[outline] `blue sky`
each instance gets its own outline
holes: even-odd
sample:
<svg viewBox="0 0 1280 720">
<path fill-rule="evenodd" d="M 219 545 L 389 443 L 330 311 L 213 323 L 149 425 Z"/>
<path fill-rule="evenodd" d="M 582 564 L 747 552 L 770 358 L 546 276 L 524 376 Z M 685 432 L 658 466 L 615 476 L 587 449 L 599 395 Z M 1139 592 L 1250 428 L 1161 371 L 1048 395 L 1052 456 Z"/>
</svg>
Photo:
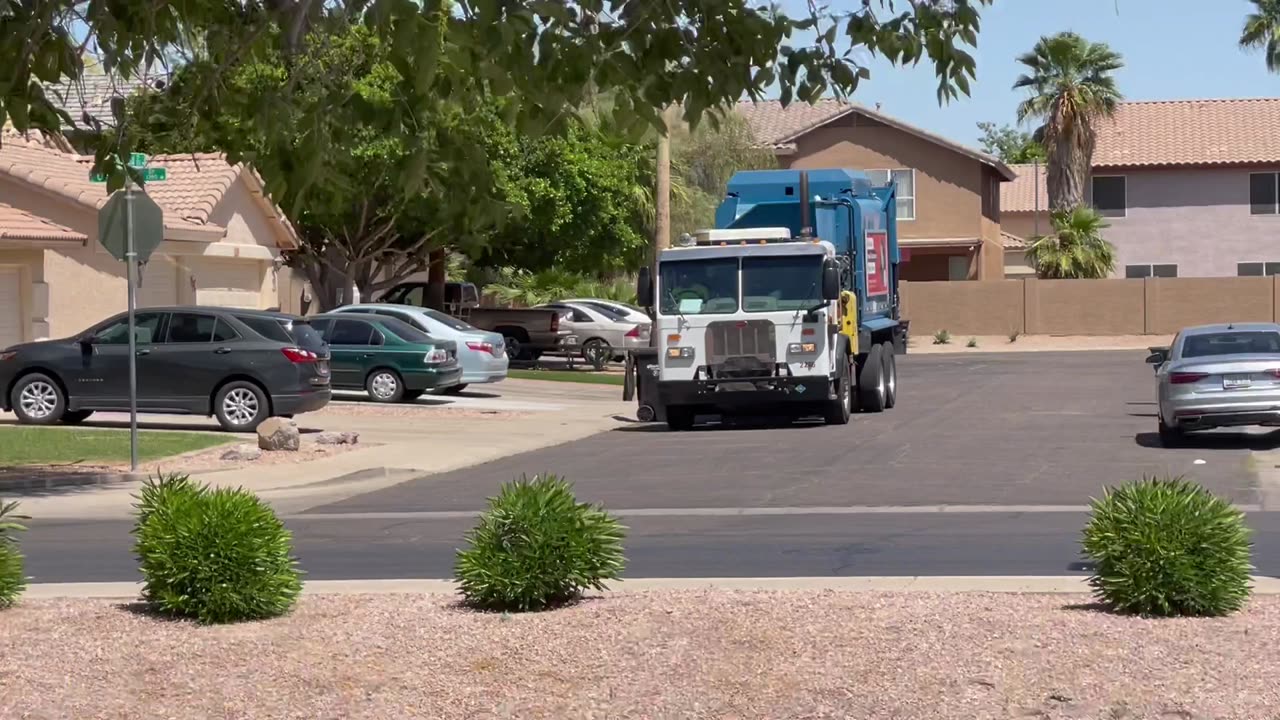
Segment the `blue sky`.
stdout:
<svg viewBox="0 0 1280 720">
<path fill-rule="evenodd" d="M 1240 51 L 1236 45 L 1243 20 L 1253 6 L 1246 0 L 997 0 L 982 12 L 982 26 L 976 51 L 977 77 L 970 96 L 940 107 L 935 97 L 936 82 L 932 66 L 925 62 L 914 68 L 895 68 L 882 60 L 871 62 L 872 78 L 860 86 L 853 99 L 870 107 L 880 102 L 885 113 L 966 144 L 978 145 L 977 121 L 1013 122 L 1020 95 L 1010 88 L 1021 71 L 1015 57 L 1031 48 L 1040 36 L 1070 29 L 1095 42 L 1105 42 L 1123 55 L 1126 65 L 1117 75 L 1118 85 L 1128 100 L 1144 100 L 1280 96 L 1280 75 L 1267 74 L 1261 53 Z M 804 0 L 787 0 L 782 4 L 793 14 L 805 8 Z M 851 0 L 830 0 L 834 8 Z"/>
</svg>

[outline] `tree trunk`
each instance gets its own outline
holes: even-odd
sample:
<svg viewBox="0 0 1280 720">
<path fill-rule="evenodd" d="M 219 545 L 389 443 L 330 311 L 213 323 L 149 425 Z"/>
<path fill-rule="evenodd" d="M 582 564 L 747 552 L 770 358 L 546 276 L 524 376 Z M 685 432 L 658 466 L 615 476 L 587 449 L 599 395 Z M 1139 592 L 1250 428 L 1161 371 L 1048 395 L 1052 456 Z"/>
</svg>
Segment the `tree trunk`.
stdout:
<svg viewBox="0 0 1280 720">
<path fill-rule="evenodd" d="M 1047 162 L 1047 191 L 1050 211 L 1068 211 L 1086 204 L 1086 185 L 1090 177 L 1092 149 L 1090 134 L 1083 128 L 1077 126 L 1073 132 L 1064 133 L 1056 138 L 1051 148 Z"/>
<path fill-rule="evenodd" d="M 428 284 L 426 300 L 428 307 L 441 311 L 445 311 L 445 285 L 447 281 L 446 264 L 446 251 L 442 248 L 431 250 L 428 272 Z"/>
</svg>

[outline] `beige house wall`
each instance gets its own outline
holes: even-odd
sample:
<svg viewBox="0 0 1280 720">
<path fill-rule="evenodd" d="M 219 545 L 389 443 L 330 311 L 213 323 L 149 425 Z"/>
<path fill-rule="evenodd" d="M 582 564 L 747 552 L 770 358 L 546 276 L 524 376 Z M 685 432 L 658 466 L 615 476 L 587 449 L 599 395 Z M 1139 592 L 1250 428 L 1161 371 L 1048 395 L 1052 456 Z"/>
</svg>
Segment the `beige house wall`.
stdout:
<svg viewBox="0 0 1280 720">
<path fill-rule="evenodd" d="M 914 335 L 929 335 L 944 329 L 955 335 L 1005 335 L 1012 332 L 1054 335 L 1167 335 L 1189 326 L 1219 322 L 1280 321 L 1280 276 L 1235 278 L 1164 278 L 1084 280 L 1009 280 L 963 283 L 904 283 L 902 287 L 903 313 Z"/>
<path fill-rule="evenodd" d="M 66 337 L 77 333 L 107 317 L 128 309 L 124 264 L 112 258 L 98 242 L 97 211 L 7 177 L 0 177 L 0 197 L 7 203 L 87 235 L 87 244 L 51 243 L 18 252 L 0 245 L 0 255 L 22 259 L 31 281 L 24 280 L 24 317 L 31 318 L 26 333 L 30 339 Z M 217 242 L 164 241 L 154 253 L 166 256 L 178 265 L 178 303 L 187 304 L 238 298 L 241 306 L 263 308 L 281 306 L 280 290 L 272 259 L 280 255 L 275 243 L 281 239 L 268 215 L 243 183 L 238 182 L 229 190 L 211 215 L 211 222 L 227 227 L 227 237 Z M 214 291 L 201 294 L 201 287 Z"/>
</svg>

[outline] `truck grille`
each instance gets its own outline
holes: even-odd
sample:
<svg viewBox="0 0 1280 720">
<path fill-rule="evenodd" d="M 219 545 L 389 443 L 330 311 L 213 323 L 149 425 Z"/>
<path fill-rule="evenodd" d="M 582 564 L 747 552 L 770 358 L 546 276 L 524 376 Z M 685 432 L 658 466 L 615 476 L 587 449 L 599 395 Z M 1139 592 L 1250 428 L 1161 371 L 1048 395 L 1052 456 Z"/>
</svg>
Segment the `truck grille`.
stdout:
<svg viewBox="0 0 1280 720">
<path fill-rule="evenodd" d="M 767 374 L 777 360 L 774 324 L 767 320 L 742 321 L 714 321 L 708 325 L 706 333 L 707 362 L 713 375 L 722 376 Z"/>
</svg>

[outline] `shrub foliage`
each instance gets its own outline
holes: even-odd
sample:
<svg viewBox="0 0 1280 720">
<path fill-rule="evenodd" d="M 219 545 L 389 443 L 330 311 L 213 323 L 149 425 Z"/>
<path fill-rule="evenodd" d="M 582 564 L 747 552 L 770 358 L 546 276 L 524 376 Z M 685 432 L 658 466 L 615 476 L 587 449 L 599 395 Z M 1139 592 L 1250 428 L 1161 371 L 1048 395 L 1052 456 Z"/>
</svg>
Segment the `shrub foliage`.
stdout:
<svg viewBox="0 0 1280 720">
<path fill-rule="evenodd" d="M 17 513 L 18 502 L 0 502 L 0 610 L 14 605 L 26 586 L 26 579 L 23 560 L 15 534 L 26 529 L 19 521 L 27 518 Z"/>
<path fill-rule="evenodd" d="M 539 610 L 572 601 L 588 589 L 603 590 L 605 581 L 617 579 L 624 565 L 622 542 L 626 530 L 616 519 L 597 506 L 578 502 L 569 483 L 553 475 L 540 475 L 528 480 L 527 476 L 504 485 L 497 496 L 490 499 L 488 509 L 467 536 L 468 547 L 458 552 L 455 573 L 463 596 L 470 604 L 487 609 L 519 611 Z"/>
<path fill-rule="evenodd" d="M 292 608 L 301 590 L 301 574 L 292 555 L 292 536 L 270 507 L 248 490 L 223 488 L 211 489 L 181 474 L 148 480 L 138 498 L 134 548 L 144 580 L 143 597 L 156 611 L 205 623 L 222 623 L 269 618 L 284 614 Z"/>
<path fill-rule="evenodd" d="M 1099 598 L 1117 611 L 1154 616 L 1212 616 L 1228 614 L 1241 608 L 1250 594 L 1251 546 L 1243 514 L 1232 505 L 1182 477 L 1161 479 L 1148 478 L 1107 491 L 1104 497 L 1092 502 L 1092 516 L 1083 533 L 1083 551 L 1095 563 L 1095 573 L 1090 582 Z"/>
</svg>

